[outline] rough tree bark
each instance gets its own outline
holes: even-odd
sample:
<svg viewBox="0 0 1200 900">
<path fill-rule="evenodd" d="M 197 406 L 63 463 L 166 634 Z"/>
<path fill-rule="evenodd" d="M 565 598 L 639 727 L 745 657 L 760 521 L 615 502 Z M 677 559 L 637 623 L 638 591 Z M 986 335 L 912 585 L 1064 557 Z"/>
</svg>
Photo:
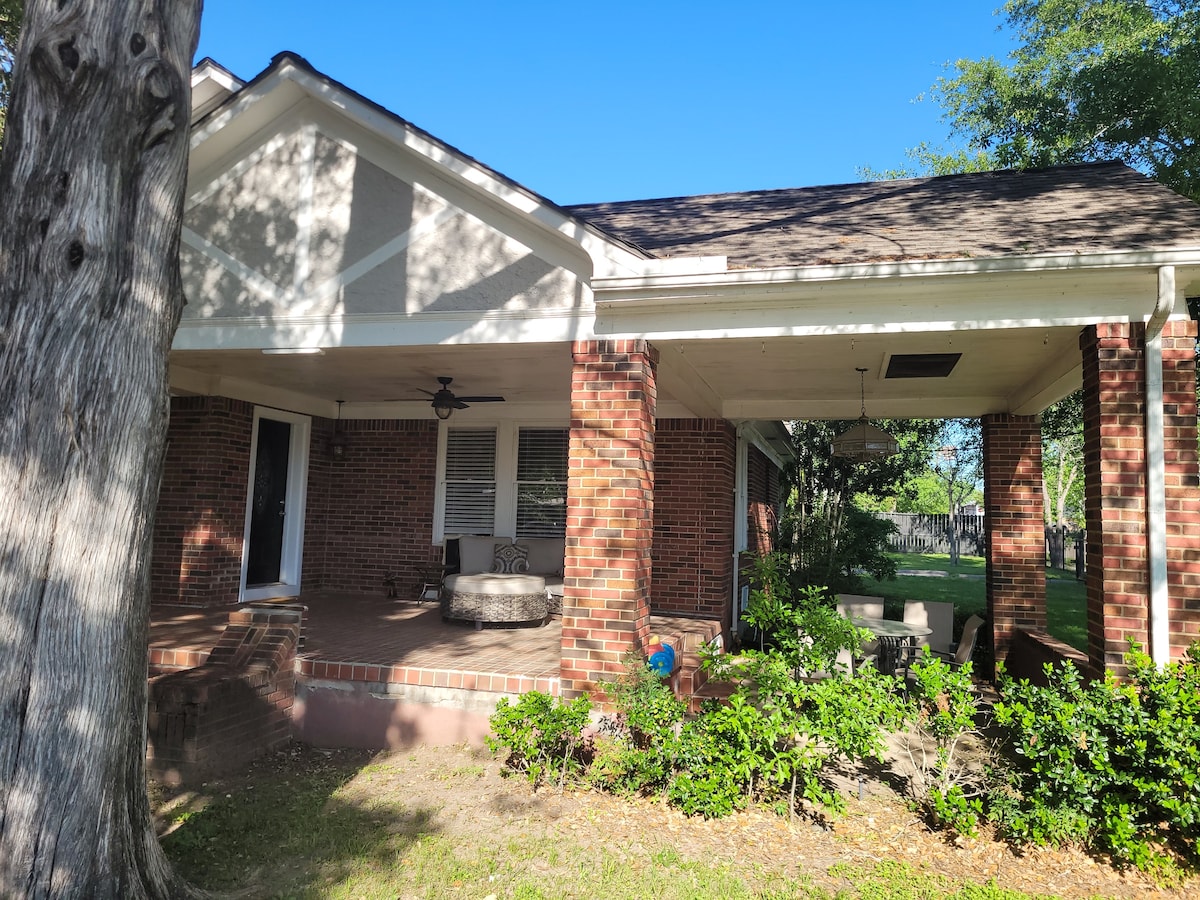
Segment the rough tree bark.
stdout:
<svg viewBox="0 0 1200 900">
<path fill-rule="evenodd" d="M 191 892 L 171 874 L 151 828 L 144 778 L 149 541 L 165 440 L 167 410 L 166 357 L 183 302 L 177 265 L 186 172 L 191 62 L 198 35 L 201 0 L 32 0 L 27 4 L 0 170 L 0 627 L 0 894 L 6 897 L 178 897 Z"/>
</svg>

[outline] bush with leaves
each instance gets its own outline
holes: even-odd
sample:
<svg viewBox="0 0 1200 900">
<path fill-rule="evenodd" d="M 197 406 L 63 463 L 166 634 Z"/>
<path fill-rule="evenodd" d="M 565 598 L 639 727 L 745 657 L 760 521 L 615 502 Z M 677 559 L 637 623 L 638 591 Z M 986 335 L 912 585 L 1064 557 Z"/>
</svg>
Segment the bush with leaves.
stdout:
<svg viewBox="0 0 1200 900">
<path fill-rule="evenodd" d="M 591 704 L 589 698 L 581 697 L 569 702 L 562 701 L 538 691 L 524 693 L 515 704 L 503 697 L 498 701 L 496 711 L 488 720 L 493 733 L 486 738 L 489 749 L 495 754 L 506 750 L 505 771 L 525 774 L 536 790 L 551 774 L 557 772 L 560 788 L 569 777 L 578 776 L 583 770 L 587 747 L 583 733 L 590 721 Z"/>
<path fill-rule="evenodd" d="M 978 701 L 972 685 L 971 662 L 957 669 L 925 650 L 912 666 L 905 712 L 906 730 L 900 734 L 901 745 L 906 751 L 913 769 L 909 784 L 913 799 L 933 824 L 969 837 L 975 836 L 984 811 L 983 798 L 987 788 L 987 769 L 968 765 L 962 752 L 966 743 L 982 739 L 976 728 Z"/>
<path fill-rule="evenodd" d="M 674 771 L 678 747 L 678 730 L 686 712 L 686 703 L 675 696 L 668 685 L 638 654 L 631 652 L 624 659 L 625 670 L 620 677 L 603 685 L 615 711 L 602 717 L 588 780 L 598 787 L 618 793 L 654 793 L 665 789 Z"/>
<path fill-rule="evenodd" d="M 1104 679 L 1087 684 L 1073 665 L 1047 666 L 1048 687 L 999 678 L 1001 701 L 995 708 L 996 723 L 1006 731 L 1011 768 L 1007 781 L 991 790 L 990 813 L 1005 833 L 1017 842 L 1044 845 L 1078 844 L 1109 854 L 1118 865 L 1131 865 L 1145 870 L 1171 869 L 1177 859 L 1194 868 L 1200 863 L 1200 645 L 1196 644 L 1185 657 L 1160 669 L 1135 645 L 1125 657 L 1127 673 L 1121 680 L 1109 672 Z"/>
<path fill-rule="evenodd" d="M 713 671 L 742 685 L 725 705 L 707 704 L 698 718 L 685 725 L 681 737 L 681 776 L 672 783 L 670 799 L 686 811 L 711 816 L 722 815 L 754 799 L 794 811 L 800 801 L 837 812 L 844 808 L 843 798 L 822 779 L 823 771 L 831 762 L 883 757 L 886 733 L 899 726 L 902 711 L 897 680 L 866 666 L 853 677 L 840 673 L 810 678 L 788 656 L 775 652 L 747 651 L 738 657 L 721 659 Z M 818 633 L 814 643 L 819 646 L 828 641 Z"/>
<path fill-rule="evenodd" d="M 832 672 L 841 650 L 857 651 L 869 634 L 838 614 L 825 587 L 813 585 L 796 586 L 788 556 L 780 551 L 754 556 L 749 567 L 751 588 L 747 608 L 742 614 L 743 621 L 754 629 L 758 636 L 758 651 L 773 649 L 784 658 L 791 668 L 803 673 Z"/>
</svg>

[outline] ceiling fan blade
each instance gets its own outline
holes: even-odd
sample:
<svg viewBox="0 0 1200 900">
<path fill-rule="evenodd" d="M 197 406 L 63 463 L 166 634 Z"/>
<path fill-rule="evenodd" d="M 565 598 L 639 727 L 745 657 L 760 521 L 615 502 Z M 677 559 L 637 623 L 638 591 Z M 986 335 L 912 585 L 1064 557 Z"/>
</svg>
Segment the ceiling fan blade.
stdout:
<svg viewBox="0 0 1200 900">
<path fill-rule="evenodd" d="M 501 396 L 462 396 L 455 398 L 460 401 L 477 403 L 494 402 L 505 402 L 505 398 Z"/>
</svg>

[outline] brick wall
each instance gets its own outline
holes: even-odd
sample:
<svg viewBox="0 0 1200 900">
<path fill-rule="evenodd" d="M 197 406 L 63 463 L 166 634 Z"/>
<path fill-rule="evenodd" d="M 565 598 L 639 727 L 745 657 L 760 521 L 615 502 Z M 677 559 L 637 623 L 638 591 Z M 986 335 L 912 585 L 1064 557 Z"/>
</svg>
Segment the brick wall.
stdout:
<svg viewBox="0 0 1200 900">
<path fill-rule="evenodd" d="M 727 421 L 707 419 L 669 419 L 656 422 L 655 443 L 653 582 L 652 608 L 655 613 L 696 613 L 718 617 L 723 624 L 729 621 L 733 573 L 734 503 L 736 452 L 736 431 Z"/>
<path fill-rule="evenodd" d="M 1147 647 L 1149 638 L 1147 517 L 1146 498 L 1144 325 L 1113 323 L 1090 327 L 1080 336 L 1084 363 L 1085 499 L 1089 658 L 1094 668 L 1120 670 L 1129 637 Z M 1177 656 L 1200 635 L 1200 499 L 1196 440 L 1195 362 L 1195 323 L 1190 321 L 1169 322 L 1163 332 L 1164 438 L 1168 584 L 1172 653 Z"/>
<path fill-rule="evenodd" d="M 417 566 L 440 560 L 440 549 L 433 546 L 432 529 L 436 477 L 437 423 L 433 421 L 342 420 L 346 451 L 341 459 L 333 460 L 329 450 L 333 421 L 316 418 L 312 431 L 302 587 L 352 593 L 386 593 L 385 576 L 398 572 L 397 589 L 400 597 L 415 598 L 420 589 Z"/>
<path fill-rule="evenodd" d="M 204 606 L 238 602 L 253 413 L 253 405 L 220 397 L 173 397 L 164 472 L 156 513 L 151 571 L 151 602 Z"/>
<path fill-rule="evenodd" d="M 154 676 L 149 684 L 147 764 L 150 773 L 171 783 L 192 782 L 217 773 L 233 771 L 253 759 L 290 741 L 291 713 L 295 695 L 295 658 L 302 625 L 302 609 L 248 607 L 230 613 L 229 624 L 206 660 L 200 667 Z"/>
<path fill-rule="evenodd" d="M 1045 593 L 1044 503 L 1042 489 L 1041 432 L 1037 417 L 996 414 L 982 417 L 984 472 L 984 510 L 988 541 L 986 567 L 986 583 L 988 615 L 992 625 L 996 662 L 1003 661 L 1007 655 L 1015 632 L 1020 628 L 1044 631 L 1046 626 Z"/>
<path fill-rule="evenodd" d="M 565 698 L 596 692 L 598 682 L 620 673 L 623 654 L 644 647 L 648 634 L 652 563 L 656 382 L 657 354 L 645 341 L 577 341 L 573 347 L 570 450 L 562 636 L 561 693 Z"/>
</svg>

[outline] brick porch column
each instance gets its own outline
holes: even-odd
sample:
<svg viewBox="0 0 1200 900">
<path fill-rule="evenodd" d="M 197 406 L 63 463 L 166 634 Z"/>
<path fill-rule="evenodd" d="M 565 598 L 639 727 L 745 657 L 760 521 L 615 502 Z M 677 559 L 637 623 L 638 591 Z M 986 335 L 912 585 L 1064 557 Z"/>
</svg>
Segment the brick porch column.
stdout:
<svg viewBox="0 0 1200 900">
<path fill-rule="evenodd" d="M 1110 323 L 1086 328 L 1081 337 L 1084 383 L 1086 556 L 1088 611 L 1088 656 L 1094 668 L 1120 671 L 1130 637 L 1149 649 L 1149 566 L 1147 537 L 1144 326 L 1140 324 Z M 1169 321 L 1163 331 L 1164 441 L 1168 583 L 1171 651 L 1179 657 L 1188 643 L 1200 638 L 1200 497 L 1198 486 L 1194 343 L 1196 324 L 1191 321 Z"/>
<path fill-rule="evenodd" d="M 1045 589 L 1045 539 L 1042 482 L 1041 430 L 1037 417 L 995 414 L 982 417 L 984 476 L 985 527 L 987 535 L 986 586 L 988 616 L 991 621 L 996 663 L 1007 657 L 1016 629 L 1023 628 L 1044 631 L 1046 626 Z"/>
<path fill-rule="evenodd" d="M 649 634 L 649 601 L 652 565 L 654 433 L 657 353 L 644 340 L 578 341 L 573 348 L 570 450 L 562 637 L 561 694 L 565 699 L 596 691 L 597 681 L 611 679 L 622 670 L 622 657 L 629 649 L 640 650 Z"/>
</svg>

